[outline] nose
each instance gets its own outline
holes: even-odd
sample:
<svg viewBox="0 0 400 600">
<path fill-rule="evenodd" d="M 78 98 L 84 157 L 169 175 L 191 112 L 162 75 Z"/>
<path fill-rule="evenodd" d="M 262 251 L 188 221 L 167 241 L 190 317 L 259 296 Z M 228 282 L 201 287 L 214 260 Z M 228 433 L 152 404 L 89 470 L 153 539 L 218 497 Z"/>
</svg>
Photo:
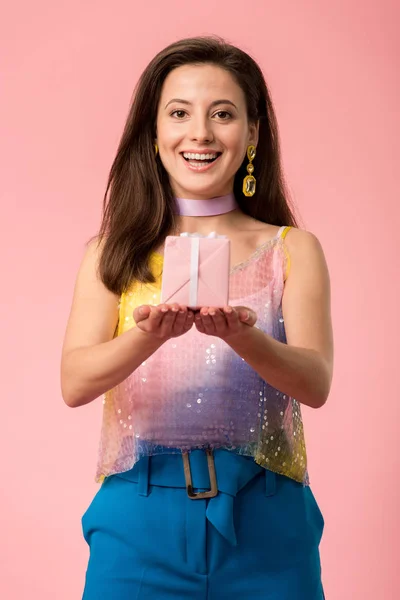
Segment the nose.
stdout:
<svg viewBox="0 0 400 600">
<path fill-rule="evenodd" d="M 211 142 L 213 139 L 212 125 L 210 121 L 207 117 L 197 117 L 191 119 L 191 125 L 189 134 L 192 141 L 207 143 Z"/>
</svg>

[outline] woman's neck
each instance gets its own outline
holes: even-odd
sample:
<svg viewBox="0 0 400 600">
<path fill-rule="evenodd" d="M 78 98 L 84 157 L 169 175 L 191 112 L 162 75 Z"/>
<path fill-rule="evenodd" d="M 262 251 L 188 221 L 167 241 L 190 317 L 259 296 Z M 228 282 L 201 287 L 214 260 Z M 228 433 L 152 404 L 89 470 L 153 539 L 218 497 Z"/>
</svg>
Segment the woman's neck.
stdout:
<svg viewBox="0 0 400 600">
<path fill-rule="evenodd" d="M 232 192 L 221 196 L 199 199 L 176 197 L 176 209 L 179 221 L 179 231 L 182 232 L 206 234 L 212 231 L 224 229 L 229 229 L 237 219 L 237 213 L 241 214 L 238 204 Z"/>
<path fill-rule="evenodd" d="M 238 219 L 242 214 L 239 208 L 237 209 L 221 215 L 205 216 L 182 216 L 178 217 L 178 224 L 179 232 L 197 233 L 205 235 L 213 231 L 222 234 L 226 234 L 237 227 Z"/>
</svg>

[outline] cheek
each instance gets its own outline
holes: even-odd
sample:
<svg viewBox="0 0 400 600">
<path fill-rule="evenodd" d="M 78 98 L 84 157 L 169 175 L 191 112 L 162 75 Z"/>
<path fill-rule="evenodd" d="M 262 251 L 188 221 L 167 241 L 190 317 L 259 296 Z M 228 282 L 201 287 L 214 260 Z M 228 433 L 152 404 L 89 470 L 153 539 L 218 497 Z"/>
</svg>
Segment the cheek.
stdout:
<svg viewBox="0 0 400 600">
<path fill-rule="evenodd" d="M 239 129 L 232 130 L 228 132 L 224 141 L 226 147 L 235 158 L 235 163 L 240 165 L 246 153 L 247 147 L 246 143 L 247 139 L 244 134 L 240 127 Z"/>
<path fill-rule="evenodd" d="M 238 154 L 232 163 L 230 171 L 234 176 L 240 168 L 242 164 L 242 159 L 241 154 Z"/>
<path fill-rule="evenodd" d="M 161 119 L 157 126 L 157 132 L 158 146 L 166 151 L 173 150 L 175 145 L 178 143 L 181 137 L 181 133 L 178 128 L 170 124 L 163 122 Z"/>
<path fill-rule="evenodd" d="M 231 145 L 230 150 L 230 162 L 232 169 L 236 172 L 241 166 L 246 154 L 247 147 L 241 141 Z"/>
</svg>

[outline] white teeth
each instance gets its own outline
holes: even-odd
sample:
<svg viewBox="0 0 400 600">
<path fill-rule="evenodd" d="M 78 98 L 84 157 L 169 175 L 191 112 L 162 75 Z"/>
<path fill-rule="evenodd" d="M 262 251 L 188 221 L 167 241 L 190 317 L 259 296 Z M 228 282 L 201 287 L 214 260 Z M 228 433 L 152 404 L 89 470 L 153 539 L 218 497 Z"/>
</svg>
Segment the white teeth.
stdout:
<svg viewBox="0 0 400 600">
<path fill-rule="evenodd" d="M 184 158 L 191 160 L 209 160 L 217 158 L 217 154 L 208 154 L 190 153 L 184 152 L 183 154 Z"/>
</svg>

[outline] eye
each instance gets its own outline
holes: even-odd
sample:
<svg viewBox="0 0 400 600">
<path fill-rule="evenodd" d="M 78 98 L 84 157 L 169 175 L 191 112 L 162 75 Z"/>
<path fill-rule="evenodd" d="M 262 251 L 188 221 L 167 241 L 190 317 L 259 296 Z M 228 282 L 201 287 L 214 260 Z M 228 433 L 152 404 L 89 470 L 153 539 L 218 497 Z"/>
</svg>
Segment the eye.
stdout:
<svg viewBox="0 0 400 600">
<path fill-rule="evenodd" d="M 182 119 L 187 114 L 186 111 L 180 109 L 173 111 L 171 114 L 171 116 L 175 116 L 179 119 Z"/>
<path fill-rule="evenodd" d="M 223 120 L 227 120 L 231 118 L 232 116 L 230 112 L 226 111 L 219 111 L 213 116 L 218 116 L 219 119 Z"/>
</svg>

